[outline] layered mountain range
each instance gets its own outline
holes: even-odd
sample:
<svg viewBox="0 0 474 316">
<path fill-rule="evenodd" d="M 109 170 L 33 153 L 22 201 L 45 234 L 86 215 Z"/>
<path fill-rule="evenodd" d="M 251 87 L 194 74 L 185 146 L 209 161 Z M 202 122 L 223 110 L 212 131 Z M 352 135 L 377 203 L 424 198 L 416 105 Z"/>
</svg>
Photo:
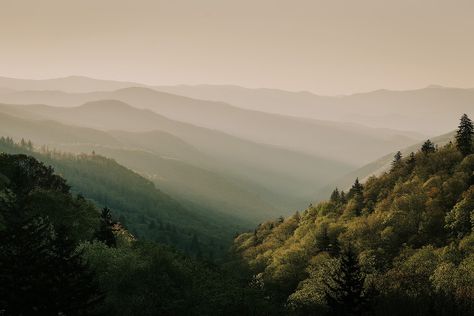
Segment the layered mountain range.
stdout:
<svg viewBox="0 0 474 316">
<path fill-rule="evenodd" d="M 75 76 L 48 80 L 31 80 L 0 78 L 0 135 L 32 140 L 36 145 L 73 153 L 94 152 L 111 158 L 153 181 L 160 189 L 190 206 L 197 205 L 247 220 L 256 221 L 289 213 L 325 196 L 329 183 L 344 188 L 357 176 L 363 178 L 376 173 L 389 162 L 393 152 L 414 145 L 449 126 L 450 116 L 458 118 L 459 112 L 473 112 L 467 105 L 474 96 L 471 90 L 434 87 L 412 91 L 376 91 L 371 93 L 337 97 L 324 97 L 305 92 L 293 92 L 265 89 L 250 89 L 228 86 L 188 86 L 158 87 L 129 82 L 108 81 Z M 447 107 L 440 106 L 451 99 L 455 107 L 446 112 Z M 405 116 L 420 123 L 413 125 Z M 445 119 L 442 124 L 437 124 L 441 117 Z"/>
</svg>

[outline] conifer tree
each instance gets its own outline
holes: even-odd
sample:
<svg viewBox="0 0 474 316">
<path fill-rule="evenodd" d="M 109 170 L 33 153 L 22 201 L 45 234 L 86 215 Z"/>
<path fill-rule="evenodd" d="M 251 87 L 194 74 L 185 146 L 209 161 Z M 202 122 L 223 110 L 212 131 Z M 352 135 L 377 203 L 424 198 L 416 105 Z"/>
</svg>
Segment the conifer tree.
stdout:
<svg viewBox="0 0 474 316">
<path fill-rule="evenodd" d="M 94 307 L 101 298 L 93 274 L 82 261 L 81 254 L 75 252 L 75 244 L 61 231 L 56 233 L 48 220 L 41 218 L 33 218 L 15 222 L 10 222 L 6 230 L 0 231 L 0 292 L 0 311 L 4 311 L 6 315 L 90 315 Z"/>
<path fill-rule="evenodd" d="M 402 157 L 402 155 L 400 151 L 396 151 L 398 152 L 394 155 L 394 163 L 397 163 L 401 161 Z"/>
<path fill-rule="evenodd" d="M 402 155 L 400 151 L 398 151 L 394 156 L 394 158 L 392 162 L 392 170 L 399 166 L 402 160 Z"/>
<path fill-rule="evenodd" d="M 106 207 L 102 209 L 100 218 L 100 222 L 99 229 L 96 231 L 95 236 L 98 240 L 104 242 L 107 246 L 112 247 L 116 247 L 116 239 L 115 235 L 113 231 L 113 226 L 115 223 L 112 218 L 110 210 Z"/>
<path fill-rule="evenodd" d="M 357 194 L 362 195 L 363 191 L 363 187 L 361 183 L 360 183 L 358 178 L 357 177 L 354 183 L 349 192 L 350 195 L 352 196 Z"/>
<path fill-rule="evenodd" d="M 340 195 L 340 199 L 341 203 L 345 204 L 347 201 L 346 197 L 346 193 L 342 190 L 341 189 Z"/>
<path fill-rule="evenodd" d="M 421 148 L 421 150 L 423 153 L 427 155 L 428 154 L 433 153 L 437 150 L 436 149 L 433 143 L 429 139 L 425 141 Z"/>
<path fill-rule="evenodd" d="M 460 120 L 460 123 L 456 135 L 456 145 L 459 151 L 465 156 L 466 156 L 472 153 L 472 138 L 474 133 L 474 129 L 473 124 L 469 117 L 465 114 L 463 114 Z"/>
<path fill-rule="evenodd" d="M 336 187 L 332 193 L 330 197 L 330 201 L 335 202 L 335 203 L 340 202 L 340 197 L 341 199 L 340 194 L 338 188 Z"/>
<path fill-rule="evenodd" d="M 357 256 L 351 246 L 350 246 L 341 253 L 339 269 L 338 267 L 337 272 L 330 276 L 329 281 L 324 282 L 326 287 L 325 296 L 326 301 L 330 309 L 332 315 L 362 315 L 368 312 L 366 309 L 369 299 L 368 293 L 364 290 L 365 276 L 362 272 L 359 264 Z"/>
<path fill-rule="evenodd" d="M 355 204 L 355 214 L 356 216 L 360 216 L 362 212 L 363 206 L 364 208 L 363 188 L 362 184 L 360 183 L 358 178 L 357 177 L 354 183 L 349 192 L 349 199 L 353 199 Z"/>
</svg>

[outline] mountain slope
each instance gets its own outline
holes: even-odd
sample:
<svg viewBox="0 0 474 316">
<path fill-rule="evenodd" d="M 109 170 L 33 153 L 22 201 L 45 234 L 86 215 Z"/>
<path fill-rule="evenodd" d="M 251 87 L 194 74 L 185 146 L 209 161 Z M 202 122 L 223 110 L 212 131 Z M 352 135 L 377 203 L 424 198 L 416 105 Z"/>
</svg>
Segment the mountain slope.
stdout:
<svg viewBox="0 0 474 316">
<path fill-rule="evenodd" d="M 0 109 L 0 135 L 13 137 L 17 139 L 23 138 L 28 139 L 41 144 L 81 143 L 98 144 L 114 146 L 119 146 L 121 143 L 112 136 L 103 131 L 87 128 L 67 125 L 50 120 L 29 120 L 4 113 Z"/>
<path fill-rule="evenodd" d="M 399 160 L 388 173 L 370 179 L 363 185 L 355 184 L 345 197 L 335 190 L 330 199 L 287 218 L 262 223 L 254 231 L 242 234 L 235 239 L 235 252 L 251 270 L 269 299 L 288 314 L 305 314 L 309 311 L 326 315 L 333 315 L 339 310 L 369 310 L 375 315 L 432 315 L 434 310 L 439 315 L 473 315 L 474 273 L 474 225 L 473 219 L 474 191 L 474 154 L 463 156 L 454 145 L 449 144 L 433 152 L 418 152 L 413 159 Z M 340 298 L 332 302 L 331 297 Z"/>
<path fill-rule="evenodd" d="M 391 166 L 395 152 L 393 152 L 382 157 L 348 174 L 325 187 L 317 193 L 318 197 L 322 198 L 329 195 L 332 190 L 336 187 L 346 191 L 353 183 L 354 179 L 359 178 L 362 182 L 373 176 L 378 176 L 387 171 L 391 168 Z M 442 146 L 448 143 L 454 139 L 455 132 L 451 132 L 446 134 L 434 137 L 430 140 L 437 146 Z M 420 150 L 422 143 L 419 143 L 399 150 L 403 157 L 408 157 L 412 151 L 415 153 Z"/>
<path fill-rule="evenodd" d="M 162 147 L 155 136 L 150 138 L 150 149 L 140 145 L 139 139 L 146 143 L 148 139 L 138 137 L 137 143 L 130 141 L 135 139 L 136 134 L 124 132 L 113 132 L 125 138 L 124 142 L 105 132 L 92 129 L 64 125 L 53 121 L 27 120 L 5 114 L 0 112 L 0 135 L 18 140 L 24 138 L 53 149 L 59 149 L 79 153 L 85 152 L 90 153 L 94 151 L 115 159 L 124 165 L 152 179 L 161 189 L 191 206 L 195 209 L 211 209 L 218 213 L 227 214 L 245 221 L 255 222 L 271 215 L 280 214 L 282 208 L 271 207 L 273 197 L 278 194 L 267 191 L 250 182 L 234 178 L 227 173 L 219 173 L 210 171 L 199 166 L 199 164 L 212 165 L 214 161 L 182 141 L 175 143 L 178 139 L 165 133 L 158 132 L 146 133 L 152 136 L 158 135 L 169 143 Z M 262 197 L 251 190 L 266 192 L 266 196 Z M 294 199 L 288 198 L 290 203 L 296 203 Z"/>
<path fill-rule="evenodd" d="M 122 102 L 113 100 L 92 102 L 79 107 L 69 108 L 50 107 L 42 105 L 24 106 L 1 106 L 0 111 L 21 110 L 28 115 L 35 115 L 61 121 L 69 124 L 82 125 L 103 130 L 153 131 L 157 129 L 176 136 L 208 156 L 213 158 L 203 166 L 220 173 L 224 172 L 239 179 L 253 182 L 260 186 L 284 196 L 294 196 L 288 200 L 296 198 L 305 203 L 323 181 L 341 176 L 353 168 L 343 163 L 292 151 L 272 146 L 250 142 L 223 133 L 168 119 L 149 110 L 137 109 L 127 105 Z M 145 150 L 150 150 L 153 145 L 153 139 L 148 137 L 149 142 Z M 148 138 L 134 134 L 143 142 Z"/>
<path fill-rule="evenodd" d="M 202 243 L 203 250 L 210 251 L 209 245 L 212 244 L 224 247 L 236 230 L 245 227 L 245 221 L 241 221 L 235 217 L 228 217 L 195 206 L 191 211 L 175 200 L 155 187 L 152 182 L 112 160 L 98 155 L 75 155 L 57 152 L 36 152 L 25 146 L 21 146 L 0 138 L 0 152 L 15 154 L 21 153 L 33 156 L 42 162 L 53 167 L 56 173 L 68 179 L 68 184 L 72 186 L 72 191 L 91 200 L 99 206 L 106 206 L 112 208 L 114 214 L 133 233 L 143 238 L 163 242 L 189 252 L 193 236 L 196 235 Z"/>
<path fill-rule="evenodd" d="M 111 161 L 97 156 L 79 156 L 74 159 L 72 182 L 81 184 L 81 180 L 91 179 L 91 187 L 84 187 L 88 193 L 97 188 L 103 189 L 111 195 L 115 193 L 127 194 L 128 202 L 121 199 L 120 208 L 130 206 L 143 217 L 143 222 L 138 222 L 140 226 L 148 226 L 149 231 L 162 233 L 175 238 L 165 244 L 152 242 L 147 238 L 132 236 L 127 229 L 109 218 L 110 210 L 100 210 L 87 199 L 70 191 L 70 181 L 56 174 L 52 168 L 27 155 L 0 153 L 0 290 L 1 294 L 0 307 L 4 315 L 59 315 L 63 314 L 86 315 L 154 315 L 169 314 L 178 315 L 249 314 L 257 312 L 254 304 L 259 305 L 258 310 L 267 309 L 263 297 L 257 292 L 249 288 L 238 271 L 225 271 L 214 263 L 222 251 L 224 238 L 211 241 L 211 247 L 195 232 L 190 236 L 182 229 L 149 219 L 156 213 L 163 215 L 166 197 L 152 190 L 152 185 L 132 173 L 122 170 Z M 186 254 L 169 245 L 191 238 L 190 246 Z M 59 158 L 66 172 L 71 166 L 67 161 L 71 156 L 63 155 Z M 211 217 L 198 229 L 208 227 L 216 219 Z M 118 180 L 129 180 L 135 187 L 125 187 Z M 111 182 L 109 171 L 118 172 L 119 177 Z M 161 209 L 150 209 L 147 202 L 158 203 Z M 3 139 L 1 144 L 14 145 L 10 140 Z M 181 213 L 179 208 L 174 208 L 178 219 Z M 118 202 L 114 194 L 112 203 Z M 57 157 L 47 156 L 57 162 Z M 79 178 L 74 171 L 80 171 Z"/>
<path fill-rule="evenodd" d="M 258 193 L 254 193 L 252 184 L 238 181 L 232 178 L 203 169 L 175 159 L 163 158 L 151 153 L 138 150 L 132 150 L 100 146 L 74 145 L 65 145 L 59 147 L 65 150 L 73 152 L 91 152 L 113 158 L 123 165 L 146 177 L 154 183 L 162 190 L 193 210 L 194 206 L 203 209 L 212 210 L 216 213 L 237 218 L 242 222 L 253 223 L 281 213 L 281 208 L 274 207 L 270 200 L 260 197 Z"/>
</svg>

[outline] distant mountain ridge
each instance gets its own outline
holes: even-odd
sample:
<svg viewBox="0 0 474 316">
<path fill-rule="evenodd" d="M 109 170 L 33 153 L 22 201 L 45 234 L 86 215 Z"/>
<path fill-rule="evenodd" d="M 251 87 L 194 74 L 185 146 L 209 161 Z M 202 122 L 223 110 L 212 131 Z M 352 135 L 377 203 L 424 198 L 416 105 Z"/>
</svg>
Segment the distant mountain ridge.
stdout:
<svg viewBox="0 0 474 316">
<path fill-rule="evenodd" d="M 199 100 L 142 87 L 129 87 L 113 91 L 108 91 L 85 93 L 67 93 L 59 91 L 23 91 L 0 95 L 0 101 L 5 103 L 24 104 L 45 104 L 57 106 L 78 106 L 88 102 L 103 100 L 118 100 L 131 105 L 136 108 L 147 109 L 171 119 L 222 132 L 255 142 L 273 145 L 313 155 L 320 156 L 335 160 L 339 160 L 356 165 L 361 165 L 389 151 L 415 143 L 424 137 L 418 133 L 385 128 L 369 128 L 360 124 L 354 123 L 324 121 L 316 118 L 288 116 L 256 110 L 250 110 L 220 102 Z"/>
<path fill-rule="evenodd" d="M 166 86 L 154 87 L 159 90 L 201 99 L 226 102 L 244 108 L 279 114 L 335 121 L 360 123 L 366 126 L 391 128 L 409 131 L 415 131 L 430 135 L 438 135 L 449 131 L 463 112 L 474 116 L 474 89 L 451 88 L 434 85 L 419 89 L 400 91 L 382 89 L 369 92 L 338 96 L 321 96 L 306 92 L 295 92 L 273 89 L 251 89 L 235 86 L 203 85 L 190 86 L 180 85 L 178 86 Z"/>
<path fill-rule="evenodd" d="M 352 168 L 343 164 L 274 147 L 245 141 L 222 133 L 170 120 L 148 110 L 135 109 L 118 101 L 104 101 L 106 106 L 102 107 L 100 102 L 77 108 L 62 108 L 39 105 L 28 106 L 10 105 L 0 105 L 0 119 L 4 117 L 5 123 L 0 128 L 2 135 L 33 140 L 36 144 L 44 144 L 72 152 L 89 152 L 93 150 L 106 156 L 114 158 L 126 166 L 149 176 L 162 175 L 153 179 L 160 188 L 173 196 L 180 196 L 191 201 L 203 203 L 216 210 L 237 212 L 241 216 L 262 219 L 268 211 L 276 215 L 305 205 L 316 188 L 320 187 L 326 179 L 341 176 Z M 151 131 L 141 132 L 131 132 L 128 124 L 138 125 Z M 116 111 L 113 116 L 106 108 L 111 106 L 125 111 Z M 167 142 L 166 149 L 161 145 L 162 139 Z M 211 187 L 220 194 L 213 193 Z M 232 200 L 228 194 L 234 194 Z"/>
<path fill-rule="evenodd" d="M 115 90 L 132 86 L 146 86 L 146 85 L 134 82 L 126 82 L 96 79 L 84 76 L 67 76 L 69 77 L 64 77 L 48 79 L 22 79 L 16 78 L 0 77 L 0 87 L 18 91 L 23 90 L 58 90 L 66 92 L 86 92 L 106 90 Z"/>
</svg>

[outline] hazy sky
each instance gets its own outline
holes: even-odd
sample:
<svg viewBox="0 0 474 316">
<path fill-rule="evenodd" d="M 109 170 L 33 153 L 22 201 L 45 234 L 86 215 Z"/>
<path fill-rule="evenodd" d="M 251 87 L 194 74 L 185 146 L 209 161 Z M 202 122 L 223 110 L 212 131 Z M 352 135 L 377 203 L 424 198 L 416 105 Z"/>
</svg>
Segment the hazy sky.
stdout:
<svg viewBox="0 0 474 316">
<path fill-rule="evenodd" d="M 251 87 L 267 87 L 294 90 L 307 90 L 322 94 L 334 94 L 358 92 L 381 88 L 396 89 L 418 88 L 431 84 L 438 84 L 462 87 L 474 87 L 474 0 L 345 0 L 310 1 L 296 0 L 168 0 L 0 0 L 0 76 L 31 78 L 47 78 L 74 75 L 83 75 L 107 79 L 130 80 L 154 84 L 196 84 L 201 83 L 236 84 Z"/>
</svg>

